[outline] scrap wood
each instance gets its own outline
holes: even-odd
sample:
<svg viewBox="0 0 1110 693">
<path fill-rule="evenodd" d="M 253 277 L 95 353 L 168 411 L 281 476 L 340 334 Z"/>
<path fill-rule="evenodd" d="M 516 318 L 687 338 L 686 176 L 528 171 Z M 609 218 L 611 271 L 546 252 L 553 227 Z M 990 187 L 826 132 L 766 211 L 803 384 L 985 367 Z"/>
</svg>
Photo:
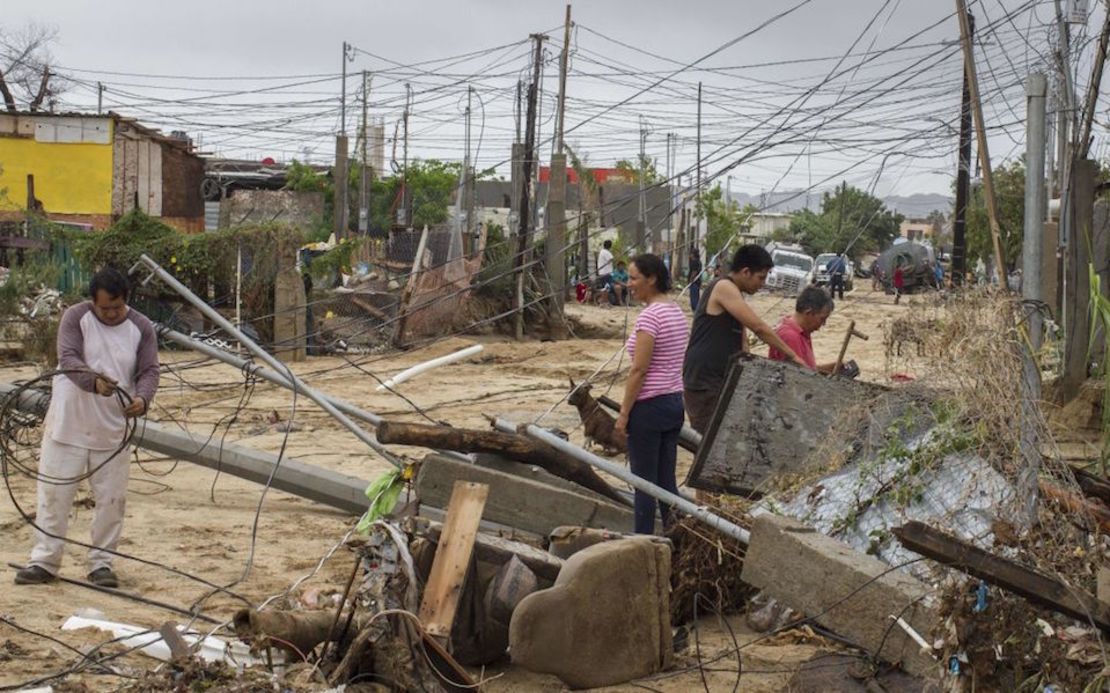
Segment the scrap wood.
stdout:
<svg viewBox="0 0 1110 693">
<path fill-rule="evenodd" d="M 1106 503 L 1110 503 L 1110 481 L 1090 473 L 1083 469 L 1073 465 L 1069 465 L 1081 490 L 1086 496 L 1099 499 Z"/>
<path fill-rule="evenodd" d="M 419 614 L 424 631 L 433 636 L 447 638 L 450 634 L 466 574 L 472 556 L 479 523 L 489 490 L 488 485 L 458 481 L 454 486 L 441 539 L 438 544 L 428 581 L 425 588 Z"/>
<path fill-rule="evenodd" d="M 562 454 L 539 442 L 518 434 L 476 429 L 466 429 L 437 425 L 391 421 L 383 421 L 376 429 L 377 439 L 384 444 L 418 445 L 434 449 L 444 449 L 462 452 L 482 452 L 499 454 L 535 465 L 625 506 L 629 505 L 628 500 L 622 496 L 586 464 Z"/>
<path fill-rule="evenodd" d="M 475 542 L 475 553 L 479 560 L 501 565 L 516 557 L 521 561 L 540 578 L 549 582 L 554 582 L 563 564 L 563 560 L 547 552 L 524 543 L 485 533 L 478 533 Z M 422 531 L 432 543 L 438 543 L 443 531 L 443 526 L 438 523 L 428 523 L 427 528 Z"/>
<path fill-rule="evenodd" d="M 1103 532 L 1110 532 L 1110 509 L 1100 502 L 1086 499 L 1076 494 L 1045 480 L 1040 480 L 1039 485 L 1040 491 L 1048 499 L 1056 502 L 1069 513 L 1088 515 L 1095 521 Z"/>
<path fill-rule="evenodd" d="M 1100 603 L 1094 596 L 976 547 L 946 533 L 917 521 L 911 521 L 892 530 L 901 543 L 910 550 L 1017 594 L 1030 601 L 1085 622 L 1092 623 L 1104 631 L 1110 632 L 1110 606 Z"/>
<path fill-rule="evenodd" d="M 387 322 L 391 318 L 386 313 L 372 304 L 360 298 L 356 295 L 350 295 L 350 300 L 357 306 L 374 317 Z"/>
</svg>

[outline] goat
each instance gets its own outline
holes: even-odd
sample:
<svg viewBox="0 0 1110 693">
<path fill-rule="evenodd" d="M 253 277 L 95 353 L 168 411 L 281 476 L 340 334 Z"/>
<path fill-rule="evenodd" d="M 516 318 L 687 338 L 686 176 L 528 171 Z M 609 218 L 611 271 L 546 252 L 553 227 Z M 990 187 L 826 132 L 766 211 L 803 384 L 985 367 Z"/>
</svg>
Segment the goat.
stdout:
<svg viewBox="0 0 1110 693">
<path fill-rule="evenodd" d="M 570 378 L 571 391 L 567 401 L 577 408 L 581 420 L 583 424 L 586 440 L 601 446 L 606 454 L 627 453 L 627 441 L 614 433 L 615 418 L 603 409 L 596 399 L 591 396 L 589 382 L 578 385 Z"/>
</svg>

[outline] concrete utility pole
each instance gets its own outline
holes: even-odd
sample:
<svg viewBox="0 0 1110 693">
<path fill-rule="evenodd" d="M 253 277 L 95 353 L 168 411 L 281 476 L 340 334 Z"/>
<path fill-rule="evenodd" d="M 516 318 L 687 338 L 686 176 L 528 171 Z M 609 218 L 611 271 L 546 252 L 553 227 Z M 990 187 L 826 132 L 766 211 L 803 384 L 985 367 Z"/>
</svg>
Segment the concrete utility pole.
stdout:
<svg viewBox="0 0 1110 693">
<path fill-rule="evenodd" d="M 638 175 L 638 212 L 635 243 L 637 251 L 641 253 L 649 251 L 646 245 L 646 202 L 645 179 L 647 171 L 646 165 L 647 161 L 646 150 L 647 129 L 641 114 L 640 119 L 640 139 Z"/>
<path fill-rule="evenodd" d="M 696 155 L 696 179 L 695 202 L 695 227 L 694 236 L 691 240 L 692 245 L 699 246 L 701 238 L 701 224 L 702 210 L 701 206 L 702 184 L 702 162 L 701 155 L 702 133 L 702 84 L 699 80 L 697 98 L 697 132 Z"/>
<path fill-rule="evenodd" d="M 334 207 L 333 211 L 334 231 L 337 240 L 341 240 L 347 235 L 349 210 L 348 199 L 348 141 L 346 133 L 346 91 L 347 63 L 353 61 L 353 46 L 344 41 L 342 47 L 341 109 L 340 128 L 336 141 L 336 156 L 333 174 L 334 192 Z"/>
<path fill-rule="evenodd" d="M 1063 373 L 1058 384 L 1059 403 L 1066 403 L 1075 397 L 1087 376 L 1090 317 L 1090 277 L 1088 268 L 1091 261 L 1091 246 L 1093 226 L 1095 191 L 1099 163 L 1086 159 L 1081 159 L 1073 162 L 1073 174 L 1069 191 L 1066 197 L 1073 226 L 1071 241 L 1066 250 L 1068 282 L 1065 288 L 1064 314 L 1065 349 Z"/>
<path fill-rule="evenodd" d="M 98 115 L 102 113 L 102 108 L 103 96 L 105 89 L 103 83 L 98 81 L 97 84 L 98 101 L 97 102 L 97 111 Z"/>
<path fill-rule="evenodd" d="M 523 339 L 524 329 L 524 275 L 530 240 L 531 209 L 530 204 L 532 177 L 535 153 L 535 129 L 537 98 L 542 60 L 542 46 L 546 36 L 534 33 L 531 37 L 535 43 L 533 71 L 533 78 L 528 90 L 524 151 L 521 173 L 521 193 L 518 205 L 519 213 L 519 222 L 518 247 L 514 262 L 516 272 L 515 319 L 515 335 L 518 340 Z"/>
<path fill-rule="evenodd" d="M 362 70 L 362 112 L 360 136 L 361 140 L 361 164 L 358 230 L 360 234 L 368 234 L 369 227 L 370 174 L 368 164 L 368 108 L 369 86 L 369 71 Z"/>
<path fill-rule="evenodd" d="M 411 103 L 411 85 L 407 82 L 405 86 L 406 92 L 405 108 L 403 114 L 403 165 L 402 172 L 401 197 L 404 213 L 404 227 L 409 230 L 412 225 L 412 203 L 407 184 L 409 135 L 409 123 Z"/>
<path fill-rule="evenodd" d="M 1002 253 L 998 206 L 994 192 L 993 179 L 986 134 L 985 124 L 978 89 L 976 71 L 972 49 L 971 34 L 965 0 L 956 0 L 957 15 L 960 25 L 965 64 L 965 72 L 967 76 L 977 139 L 983 182 L 983 189 L 990 225 L 996 270 L 1000 287 L 1006 289 L 1006 280 L 1005 261 Z"/>
<path fill-rule="evenodd" d="M 566 87 L 571 23 L 571 4 L 566 6 L 563 45 L 560 60 L 559 88 L 556 114 L 554 143 L 555 151 L 551 159 L 546 220 L 547 238 L 545 245 L 545 263 L 548 280 L 550 326 L 556 338 L 565 338 L 564 306 L 567 283 L 565 261 L 567 245 L 566 206 L 566 185 L 567 181 L 565 144 L 564 140 Z"/>
<path fill-rule="evenodd" d="M 674 173 L 674 159 L 672 151 L 673 133 L 668 132 L 666 135 L 666 173 L 668 189 L 670 193 L 669 197 L 667 221 L 666 227 L 668 236 L 664 241 L 670 246 L 671 258 L 672 275 L 676 276 L 674 270 L 675 256 L 674 233 L 674 214 L 676 203 L 675 193 L 676 187 L 673 181 Z"/>
<path fill-rule="evenodd" d="M 471 136 L 472 114 L 472 104 L 473 86 L 467 85 L 467 103 L 465 114 L 464 162 L 458 194 L 463 196 L 461 200 L 465 216 L 464 223 L 463 237 L 464 247 L 469 248 L 472 228 L 472 213 L 473 209 L 472 200 L 472 192 L 473 180 L 471 174 Z"/>
<path fill-rule="evenodd" d="M 1045 164 L 1045 117 L 1046 80 L 1044 74 L 1036 73 L 1027 78 L 1025 86 L 1027 105 L 1027 137 L 1023 250 L 1022 295 L 1024 299 L 1041 302 L 1044 297 L 1041 273 L 1043 261 L 1045 190 L 1044 170 Z M 1034 352 L 1040 347 L 1042 332 L 1040 312 L 1030 311 L 1029 326 L 1031 342 Z"/>
</svg>

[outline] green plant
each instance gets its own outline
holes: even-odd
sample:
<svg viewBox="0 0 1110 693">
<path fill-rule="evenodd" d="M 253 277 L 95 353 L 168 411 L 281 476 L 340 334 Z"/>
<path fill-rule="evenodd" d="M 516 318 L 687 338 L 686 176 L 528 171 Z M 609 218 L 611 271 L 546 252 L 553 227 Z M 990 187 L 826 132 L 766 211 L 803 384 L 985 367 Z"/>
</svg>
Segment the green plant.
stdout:
<svg viewBox="0 0 1110 693">
<path fill-rule="evenodd" d="M 1107 337 L 1110 333 L 1110 301 L 1102 291 L 1101 278 L 1093 264 L 1088 265 L 1091 314 L 1088 354 L 1095 354 L 1099 345 L 1098 339 L 1102 340 L 1102 352 L 1101 375 L 1103 382 L 1102 409 L 1102 427 L 1101 464 L 1104 474 L 1110 458 L 1110 349 L 1106 345 Z"/>
<path fill-rule="evenodd" d="M 57 285 L 61 270 L 49 257 L 41 253 L 29 253 L 25 263 L 12 268 L 5 283 L 0 288 L 0 315 L 11 316 L 20 315 L 20 299 L 34 294 L 41 288 L 53 288 Z"/>
</svg>

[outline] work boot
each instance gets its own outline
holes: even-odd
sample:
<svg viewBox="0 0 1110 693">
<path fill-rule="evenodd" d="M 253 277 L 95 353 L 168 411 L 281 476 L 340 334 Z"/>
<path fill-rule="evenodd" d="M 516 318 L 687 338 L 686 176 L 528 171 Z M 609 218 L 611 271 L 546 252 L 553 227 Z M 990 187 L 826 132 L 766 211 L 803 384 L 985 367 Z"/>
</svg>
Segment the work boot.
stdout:
<svg viewBox="0 0 1110 693">
<path fill-rule="evenodd" d="M 89 582 L 101 587 L 116 588 L 120 585 L 117 577 L 111 569 L 107 567 L 100 567 L 87 575 Z"/>
<path fill-rule="evenodd" d="M 55 575 L 38 565 L 31 565 L 18 570 L 14 580 L 15 584 L 25 585 L 34 584 L 43 584 L 51 582 L 56 579 Z"/>
</svg>

